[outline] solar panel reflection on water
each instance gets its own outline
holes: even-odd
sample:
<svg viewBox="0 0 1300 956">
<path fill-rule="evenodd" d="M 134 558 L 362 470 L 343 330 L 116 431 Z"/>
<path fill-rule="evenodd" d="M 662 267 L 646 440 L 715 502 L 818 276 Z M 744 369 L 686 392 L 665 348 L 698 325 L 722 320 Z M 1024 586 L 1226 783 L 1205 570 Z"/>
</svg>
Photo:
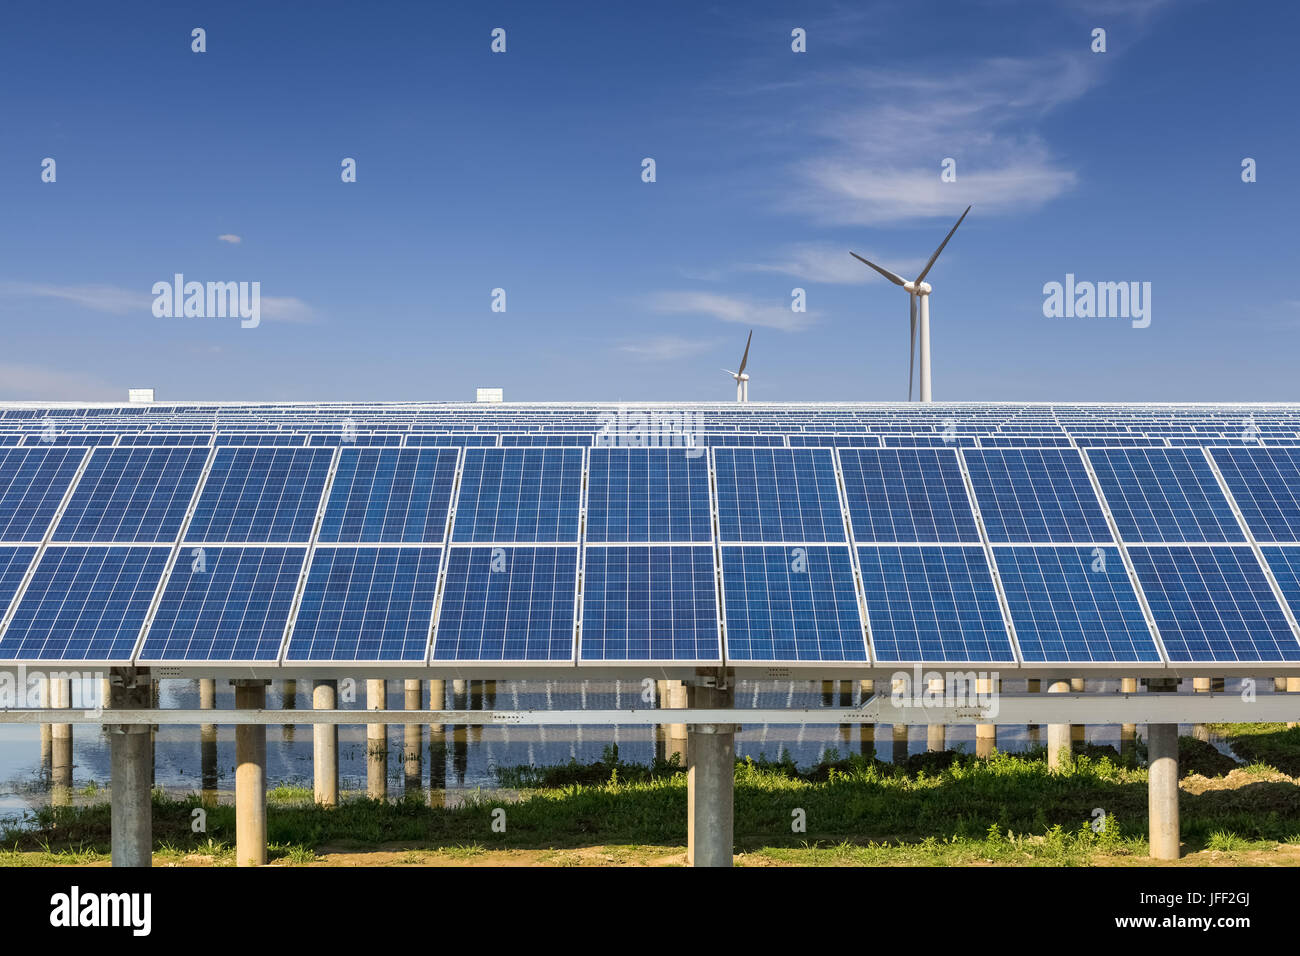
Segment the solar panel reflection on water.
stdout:
<svg viewBox="0 0 1300 956">
<path fill-rule="evenodd" d="M 3 621 L 37 550 L 37 546 L 0 546 L 0 622 Z"/>
<path fill-rule="evenodd" d="M 45 550 L 0 640 L 0 659 L 128 662 L 169 557 L 170 547 L 128 546 L 124 547 L 50 546 Z"/>
<path fill-rule="evenodd" d="M 919 542 L 980 542 L 979 532 L 955 451 L 946 449 L 842 449 L 839 454 L 854 536 L 856 541 Z"/>
<path fill-rule="evenodd" d="M 713 548 L 708 546 L 615 546 L 587 548 L 584 566 L 580 659 L 584 661 L 721 661 Z"/>
<path fill-rule="evenodd" d="M 750 546 L 725 546 L 721 547 L 726 630 L 726 655 L 729 660 L 770 662 L 797 661 L 843 662 L 868 660 L 849 548 L 845 546 L 808 546 L 804 547 Z"/>
<path fill-rule="evenodd" d="M 873 647 L 877 660 L 890 662 L 1011 661 L 1015 659 L 987 560 L 982 547 L 960 545 L 909 547 L 883 545 L 858 549 Z"/>
<path fill-rule="evenodd" d="M 653 541 L 712 542 L 712 529 L 708 461 L 705 453 L 671 448 L 621 448 L 599 447 L 589 453 L 586 540 L 598 542 L 648 542 Z"/>
<path fill-rule="evenodd" d="M 1160 661 L 1160 655 L 1122 559 L 1116 547 L 1004 547 L 993 550 L 1023 659 L 1028 662 L 1070 661 L 1125 662 Z"/>
<path fill-rule="evenodd" d="M 1300 661 L 1300 646 L 1251 547 L 1243 546 L 1149 546 L 1129 548 L 1129 553 L 1171 662 Z"/>
<path fill-rule="evenodd" d="M 284 659 L 288 660 L 345 661 L 423 661 L 427 654 L 440 565 L 441 548 L 385 547 L 380 548 L 318 547 L 315 551 Z"/>
<path fill-rule="evenodd" d="M 23 542 L 39 542 L 43 540 L 53 518 L 85 455 L 84 449 L 58 448 L 0 448 L 0 541 Z"/>
<path fill-rule="evenodd" d="M 138 654 L 139 661 L 272 661 L 277 658 L 294 599 L 307 549 L 302 547 L 228 547 L 224 546 L 184 547 L 164 588 L 156 614 Z"/>
<path fill-rule="evenodd" d="M 1214 447 L 1210 451 L 1253 536 L 1260 542 L 1300 542 L 1300 448 L 1292 447 L 1263 448 L 1241 447 Z"/>
<path fill-rule="evenodd" d="M 1149 448 L 1099 448 L 1090 450 L 1088 455 L 1122 538 L 1128 541 L 1172 542 L 1211 541 L 1244 541 L 1245 537 L 1201 449 Z"/>
<path fill-rule="evenodd" d="M 451 449 L 412 449 L 346 448 L 341 451 L 318 539 L 324 542 L 415 542 L 441 543 L 444 539 L 459 452 Z"/>
<path fill-rule="evenodd" d="M 722 542 L 841 542 L 846 541 L 832 454 L 825 448 L 780 449 L 714 448 L 713 452 L 717 486 L 719 535 Z"/>
<path fill-rule="evenodd" d="M 553 542 L 578 540 L 583 461 L 583 450 L 576 448 L 557 447 L 553 448 L 466 448 L 452 539 L 458 542 Z"/>
<path fill-rule="evenodd" d="M 310 539 L 334 451 L 326 448 L 291 448 L 243 447 L 218 449 L 186 534 L 186 540 L 196 542 L 306 542 Z"/>
<path fill-rule="evenodd" d="M 474 547 L 449 548 L 443 595 L 432 650 L 433 661 L 523 661 L 560 662 L 573 660 L 577 566 L 577 547 Z"/>
<path fill-rule="evenodd" d="M 154 542 L 173 541 L 178 534 L 209 454 L 205 448 L 96 448 L 76 485 L 53 535 L 55 541 L 134 542 Z"/>
<path fill-rule="evenodd" d="M 970 449 L 962 452 L 989 539 L 994 542 L 1111 542 L 1112 536 L 1079 452 L 1073 449 Z"/>
</svg>

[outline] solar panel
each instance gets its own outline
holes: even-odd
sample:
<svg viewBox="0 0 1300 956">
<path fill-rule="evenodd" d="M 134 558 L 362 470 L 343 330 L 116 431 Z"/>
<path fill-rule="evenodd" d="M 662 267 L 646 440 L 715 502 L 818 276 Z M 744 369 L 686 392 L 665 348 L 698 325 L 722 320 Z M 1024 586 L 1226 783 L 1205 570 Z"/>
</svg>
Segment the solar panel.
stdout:
<svg viewBox="0 0 1300 956">
<path fill-rule="evenodd" d="M 277 658 L 307 552 L 306 548 L 209 546 L 183 548 L 164 589 L 158 609 L 138 655 L 140 661 L 271 661 Z"/>
<path fill-rule="evenodd" d="M 867 652 L 849 551 L 846 546 L 725 546 L 721 548 L 726 629 L 726 655 L 729 660 L 775 662 L 816 661 L 867 661 Z"/>
<path fill-rule="evenodd" d="M 53 535 L 55 541 L 134 542 L 175 541 L 209 455 L 207 448 L 128 448 L 99 448 L 94 451 L 72 494 Z"/>
<path fill-rule="evenodd" d="M 979 532 L 955 451 L 947 449 L 841 449 L 839 456 L 855 541 L 920 542 L 980 542 Z"/>
<path fill-rule="evenodd" d="M 989 539 L 994 542 L 1111 542 L 1112 536 L 1078 450 L 1069 449 L 973 449 L 962 451 Z"/>
<path fill-rule="evenodd" d="M 1171 662 L 1300 661 L 1300 647 L 1250 546 L 1151 546 L 1129 548 L 1129 553 Z"/>
<path fill-rule="evenodd" d="M 13 612 L 13 616 L 0 641 L 0 659 L 128 662 L 169 557 L 170 547 L 131 546 L 127 547 L 50 546 L 42 555 L 31 580 Z"/>
<path fill-rule="evenodd" d="M 1160 661 L 1160 655 L 1117 547 L 1022 547 L 1006 546 L 994 548 L 995 559 L 1022 655 L 1026 662 L 1073 661 L 1112 662 Z"/>
<path fill-rule="evenodd" d="M 1261 550 L 1293 615 L 1300 613 L 1300 549 L 1275 546 L 1262 546 Z"/>
<path fill-rule="evenodd" d="M 573 660 L 577 564 L 577 547 L 494 547 L 479 546 L 449 549 L 444 589 L 432 651 L 433 661 L 528 661 L 561 662 Z"/>
<path fill-rule="evenodd" d="M 550 542 L 578 540 L 583 452 L 580 448 L 476 448 L 466 449 L 452 539 L 459 542 Z"/>
<path fill-rule="evenodd" d="M 942 546 L 906 547 L 883 545 L 858 549 L 874 652 L 877 660 L 893 662 L 944 662 L 1011 661 L 1015 658 L 984 551 L 978 546 Z"/>
<path fill-rule="evenodd" d="M 1099 448 L 1089 451 L 1089 457 L 1122 538 L 1129 541 L 1173 542 L 1187 541 L 1244 541 L 1245 537 L 1201 449 L 1147 448 Z"/>
<path fill-rule="evenodd" d="M 1211 453 L 1254 537 L 1261 542 L 1300 542 L 1300 448 L 1289 447 L 1263 448 L 1240 447 L 1228 448 L 1212 448 Z"/>
<path fill-rule="evenodd" d="M 773 449 L 714 448 L 713 452 L 716 475 L 720 540 L 724 542 L 839 542 L 846 541 L 832 454 L 829 450 L 819 448 Z"/>
<path fill-rule="evenodd" d="M 310 538 L 334 451 L 324 448 L 247 448 L 218 448 L 186 535 L 188 542 L 307 542 Z"/>
<path fill-rule="evenodd" d="M 721 662 L 713 547 L 629 546 L 588 547 L 584 565 L 580 659 L 584 661 L 680 661 Z"/>
<path fill-rule="evenodd" d="M 693 455 L 685 449 L 659 448 L 621 448 L 599 447 L 590 451 L 586 529 L 586 540 L 598 542 L 648 542 L 653 541 L 712 542 L 712 529 L 708 459 L 702 451 Z"/>
<path fill-rule="evenodd" d="M 315 550 L 285 656 L 286 660 L 314 660 L 423 661 L 427 655 L 439 570 L 441 548 L 384 548 L 319 547 Z"/>
<path fill-rule="evenodd" d="M 84 449 L 56 448 L 0 448 L 0 540 L 15 542 L 39 542 L 43 540 L 54 516 L 85 455 Z"/>
<path fill-rule="evenodd" d="M 0 550 L 0 622 L 2 622 L 33 558 L 38 550 L 36 546 L 2 546 Z"/>
<path fill-rule="evenodd" d="M 402 434 L 355 434 L 341 432 L 334 433 L 310 435 L 307 444 L 311 446 L 339 446 L 343 447 L 356 446 L 381 446 L 396 447 L 402 445 Z"/>
<path fill-rule="evenodd" d="M 318 539 L 324 542 L 420 542 L 441 543 L 444 539 L 459 452 L 452 449 L 404 449 L 346 448 L 341 451 Z"/>
</svg>

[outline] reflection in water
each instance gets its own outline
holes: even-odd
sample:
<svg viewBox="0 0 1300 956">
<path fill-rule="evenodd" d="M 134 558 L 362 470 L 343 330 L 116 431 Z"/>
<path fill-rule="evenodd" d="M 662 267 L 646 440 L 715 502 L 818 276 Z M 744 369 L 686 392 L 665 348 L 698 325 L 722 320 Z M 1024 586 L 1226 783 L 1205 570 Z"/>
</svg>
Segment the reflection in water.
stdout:
<svg viewBox="0 0 1300 956">
<path fill-rule="evenodd" d="M 620 758 L 642 764 L 686 745 L 673 734 L 682 725 L 636 726 L 459 726 L 430 725 L 426 744 L 422 726 L 383 725 L 387 729 L 374 741 L 381 793 L 425 793 L 438 806 L 446 801 L 445 791 L 495 787 L 494 768 L 524 764 L 547 765 L 596 761 L 608 747 L 618 745 Z M 57 725 L 73 732 L 66 736 L 54 726 L 0 725 L 0 814 L 9 815 L 50 800 L 103 799 L 103 793 L 81 798 L 76 789 L 109 782 L 108 738 L 101 730 L 85 725 Z M 925 748 L 926 731 L 916 728 L 844 724 L 792 726 L 749 723 L 739 717 L 738 755 L 778 759 L 785 751 L 801 766 L 811 766 L 832 750 L 842 758 L 855 751 L 898 762 Z M 643 705 L 639 681 L 468 681 L 429 681 L 429 692 L 454 709 L 570 709 L 581 705 L 602 709 Z M 200 726 L 161 726 L 155 736 L 155 783 L 174 795 L 200 791 L 209 799 L 229 798 L 234 784 L 234 727 L 212 723 Z M 860 680 L 828 682 L 739 681 L 735 700 L 749 708 L 815 707 L 827 700 L 840 705 L 859 705 L 865 696 Z M 268 783 L 312 787 L 312 734 L 296 734 L 294 727 L 267 727 Z M 367 791 L 367 719 L 363 701 L 342 704 L 358 709 L 358 724 L 339 727 L 339 786 L 346 797 Z M 159 682 L 158 700 L 166 708 L 234 707 L 230 682 L 167 680 Z M 1115 746 L 1127 755 L 1135 752 L 1139 727 L 1089 726 L 1086 742 Z M 1041 727 L 998 726 L 998 748 L 1014 752 L 1043 745 Z M 300 706 L 297 682 L 275 682 L 268 690 L 268 707 L 290 709 Z M 947 727 L 945 746 L 974 753 L 974 726 Z M 676 681 L 651 682 L 649 696 L 662 705 L 685 699 Z M 406 706 L 405 681 L 387 681 L 386 706 L 395 710 Z M 1116 691 L 1118 682 L 1090 681 L 1088 690 Z M 1024 692 L 1024 681 L 1004 680 L 1006 693 Z M 386 760 L 389 751 L 402 759 Z"/>
</svg>

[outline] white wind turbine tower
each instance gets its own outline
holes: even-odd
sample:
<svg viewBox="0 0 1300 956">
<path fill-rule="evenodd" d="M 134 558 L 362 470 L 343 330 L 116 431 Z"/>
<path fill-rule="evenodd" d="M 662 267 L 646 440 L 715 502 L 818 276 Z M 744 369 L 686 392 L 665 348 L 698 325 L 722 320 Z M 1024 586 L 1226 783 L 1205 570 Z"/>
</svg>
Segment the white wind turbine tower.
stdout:
<svg viewBox="0 0 1300 956">
<path fill-rule="evenodd" d="M 928 297 L 932 290 L 931 285 L 924 280 L 942 251 L 970 210 L 969 205 L 931 257 L 916 279 L 908 281 L 852 252 L 851 255 L 909 293 L 910 305 L 910 328 L 909 381 L 908 400 L 911 401 L 913 368 L 916 363 L 917 329 L 917 300 L 920 299 L 920 402 L 931 402 L 931 369 Z"/>
<path fill-rule="evenodd" d="M 734 372 L 726 369 L 721 369 L 736 380 L 737 388 L 737 402 L 748 402 L 748 387 L 749 375 L 744 372 L 746 366 L 749 349 L 752 338 L 752 328 L 748 336 L 746 345 L 738 371 Z"/>
</svg>

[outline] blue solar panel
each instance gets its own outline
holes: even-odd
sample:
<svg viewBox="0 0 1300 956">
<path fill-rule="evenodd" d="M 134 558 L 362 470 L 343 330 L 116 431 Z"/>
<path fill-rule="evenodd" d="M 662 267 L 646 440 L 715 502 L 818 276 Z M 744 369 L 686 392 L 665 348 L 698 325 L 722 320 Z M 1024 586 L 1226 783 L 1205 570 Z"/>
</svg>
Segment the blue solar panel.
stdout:
<svg viewBox="0 0 1300 956">
<path fill-rule="evenodd" d="M 592 445 L 593 436 L 589 434 L 577 435 L 556 434 L 552 435 L 502 435 L 501 446 L 507 447 L 558 446 L 586 447 Z"/>
<path fill-rule="evenodd" d="M 1277 582 L 1285 600 L 1294 615 L 1300 614 L 1300 549 L 1287 547 L 1263 546 L 1261 550 Z"/>
<path fill-rule="evenodd" d="M 276 548 L 203 546 L 183 548 L 164 589 L 157 612 L 139 653 L 140 661 L 271 661 L 277 658 L 307 550 L 303 548 Z"/>
<path fill-rule="evenodd" d="M 843 546 L 772 547 L 722 547 L 727 659 L 739 661 L 867 661 L 866 647 L 849 550 Z"/>
<path fill-rule="evenodd" d="M 842 435 L 808 434 L 806 435 L 789 435 L 789 443 L 791 447 L 868 447 L 873 448 L 880 447 L 880 440 L 878 436 L 870 435 Z"/>
<path fill-rule="evenodd" d="M 943 436 L 931 434 L 919 435 L 899 435 L 887 434 L 883 436 L 883 447 L 902 448 L 915 447 L 974 448 L 977 443 L 975 436 Z"/>
<path fill-rule="evenodd" d="M 1245 537 L 1218 482 L 1201 449 L 1147 448 L 1100 448 L 1089 451 L 1089 457 L 1122 538 L 1128 541 L 1172 542 L 1213 541 L 1244 541 Z"/>
<path fill-rule="evenodd" d="M 1117 547 L 995 547 L 995 557 L 1023 659 L 1028 662 L 1069 661 L 1117 662 L 1160 661 L 1160 655 Z"/>
<path fill-rule="evenodd" d="M 1150 546 L 1129 548 L 1129 553 L 1171 662 L 1300 661 L 1300 647 L 1250 546 L 1183 547 Z"/>
<path fill-rule="evenodd" d="M 49 546 L 41 557 L 28 588 L 18 602 L 13 616 L 0 641 L 0 659 L 128 662 L 169 557 L 169 547 L 73 547 Z"/>
<path fill-rule="evenodd" d="M 28 568 L 37 550 L 37 546 L 0 546 L 0 622 L 3 620 Z"/>
<path fill-rule="evenodd" d="M 712 541 L 709 476 L 707 456 L 701 452 L 691 457 L 687 450 L 666 448 L 602 448 L 591 450 L 589 464 L 586 539 L 597 542 L 647 542 L 651 541 L 708 542 Z"/>
<path fill-rule="evenodd" d="M 553 542 L 578 540 L 583 451 L 575 448 L 466 449 L 452 539 L 459 542 Z"/>
<path fill-rule="evenodd" d="M 471 547 L 449 549 L 445 585 L 433 647 L 433 660 L 479 661 L 572 661 L 576 591 L 577 547 Z"/>
<path fill-rule="evenodd" d="M 1111 542 L 1111 534 L 1079 453 L 1072 449 L 974 449 L 963 452 L 980 511 L 990 540 L 996 542 Z"/>
<path fill-rule="evenodd" d="M 832 454 L 828 449 L 756 449 L 714 448 L 720 535 L 722 542 L 841 542 L 846 541 Z"/>
<path fill-rule="evenodd" d="M 498 444 L 496 434 L 486 435 L 443 435 L 411 434 L 406 438 L 406 447 L 434 446 L 451 447 L 494 447 Z"/>
<path fill-rule="evenodd" d="M 583 605 L 580 652 L 583 661 L 721 661 L 713 551 L 712 547 L 614 546 L 587 548 L 584 570 Z"/>
<path fill-rule="evenodd" d="M 1300 448 L 1287 447 L 1269 448 L 1213 448 L 1211 453 L 1223 476 L 1254 537 L 1259 541 L 1291 542 L 1300 541 Z"/>
<path fill-rule="evenodd" d="M 332 548 L 318 547 L 314 552 L 299 609 L 285 655 L 285 660 L 384 660 L 423 661 L 427 654 L 439 572 L 440 548 Z"/>
<path fill-rule="evenodd" d="M 880 546 L 858 548 L 873 646 L 877 660 L 890 662 L 1011 661 L 1014 655 L 984 551 L 978 546 L 939 546 L 917 547 Z"/>
<path fill-rule="evenodd" d="M 186 534 L 187 541 L 234 542 L 305 542 L 310 539 L 333 454 L 331 449 L 249 448 L 219 448 Z"/>
<path fill-rule="evenodd" d="M 136 542 L 174 541 L 178 534 L 209 454 L 207 448 L 138 448 L 99 448 L 94 451 L 70 498 L 53 536 L 56 541 Z"/>
<path fill-rule="evenodd" d="M 857 541 L 918 542 L 980 542 L 979 532 L 955 451 L 946 449 L 842 449 L 839 454 L 854 536 Z"/>
<path fill-rule="evenodd" d="M 0 540 L 16 542 L 24 541 L 39 542 L 43 540 L 54 516 L 85 454 L 83 449 L 53 448 L 0 448 Z"/>
<path fill-rule="evenodd" d="M 173 433 L 145 433 L 138 435 L 123 435 L 119 438 L 118 447 L 142 446 L 209 446 L 212 434 L 194 433 L 183 434 Z"/>
<path fill-rule="evenodd" d="M 441 543 L 444 539 L 459 452 L 451 449 L 390 449 L 346 448 L 341 453 L 318 538 L 324 542 L 394 542 Z"/>
<path fill-rule="evenodd" d="M 327 434 L 313 434 L 309 436 L 308 445 L 312 446 L 347 447 L 353 446 L 357 447 L 378 446 L 396 447 L 402 445 L 402 435 L 386 433 L 374 434 L 346 434 L 339 432 Z"/>
</svg>

